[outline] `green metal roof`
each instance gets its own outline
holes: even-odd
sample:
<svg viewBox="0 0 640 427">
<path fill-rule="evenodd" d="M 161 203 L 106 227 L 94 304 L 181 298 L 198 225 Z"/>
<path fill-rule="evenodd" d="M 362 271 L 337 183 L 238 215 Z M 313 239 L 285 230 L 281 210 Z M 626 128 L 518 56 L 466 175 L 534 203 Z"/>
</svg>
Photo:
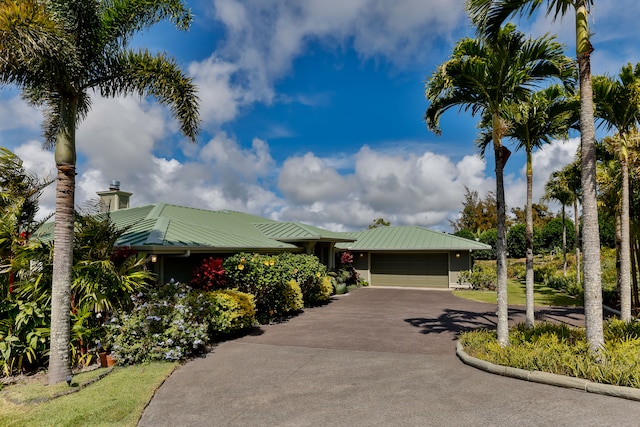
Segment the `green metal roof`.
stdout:
<svg viewBox="0 0 640 427">
<path fill-rule="evenodd" d="M 132 227 L 118 240 L 117 244 L 123 246 L 142 247 L 146 246 L 202 248 L 210 248 L 236 250 L 263 249 L 296 249 L 293 245 L 270 238 L 259 231 L 252 223 L 270 221 L 254 215 L 225 210 L 213 211 L 160 203 L 152 205 L 115 211 L 110 214 L 115 225 Z"/>
<path fill-rule="evenodd" d="M 492 248 L 488 245 L 442 232 L 433 231 L 419 226 L 384 226 L 357 232 L 349 232 L 341 233 L 357 240 L 352 243 L 337 243 L 336 248 L 355 251 L 422 250 L 486 250 Z"/>
<path fill-rule="evenodd" d="M 119 246 L 130 246 L 135 248 L 154 247 L 154 250 L 161 248 L 168 250 L 175 248 L 232 250 L 297 249 L 296 245 L 289 243 L 296 241 L 324 241 L 347 242 L 353 240 L 341 233 L 336 233 L 299 223 L 284 223 L 245 213 L 227 210 L 213 211 L 161 203 L 119 210 L 110 213 L 111 221 L 119 228 L 128 229 L 115 244 Z M 44 225 L 34 237 L 44 241 L 53 241 L 53 221 Z"/>
<path fill-rule="evenodd" d="M 323 241 L 346 242 L 353 241 L 353 239 L 344 235 L 343 233 L 333 232 L 297 222 L 277 222 L 273 221 L 268 223 L 260 223 L 254 224 L 257 229 L 270 238 L 282 241 Z"/>
</svg>

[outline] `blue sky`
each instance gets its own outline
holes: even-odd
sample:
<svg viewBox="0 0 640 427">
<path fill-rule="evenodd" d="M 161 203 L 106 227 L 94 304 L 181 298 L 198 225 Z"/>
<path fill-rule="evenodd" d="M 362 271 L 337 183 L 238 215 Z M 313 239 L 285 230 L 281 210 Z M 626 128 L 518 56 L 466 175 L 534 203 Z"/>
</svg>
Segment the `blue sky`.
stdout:
<svg viewBox="0 0 640 427">
<path fill-rule="evenodd" d="M 284 221 L 299 221 L 334 230 L 364 229 L 376 218 L 383 217 L 394 225 L 415 224 L 446 231 L 461 209 L 466 186 L 482 195 L 495 189 L 492 158 L 480 159 L 474 146 L 476 119 L 452 110 L 443 117 L 441 137 L 427 131 L 422 117 L 428 104 L 424 97 L 424 84 L 438 64 L 446 60 L 457 39 L 473 35 L 461 0 L 195 0 L 187 2 L 196 17 L 189 33 L 182 33 L 163 23 L 135 39 L 134 44 L 173 55 L 197 84 L 204 127 L 196 145 L 185 141 L 167 110 L 148 100 L 136 98 L 93 99 L 93 109 L 76 132 L 79 155 L 76 202 L 80 206 L 115 179 L 121 181 L 123 190 L 133 192 L 132 205 L 163 202 L 209 209 L 232 209 Z M 593 73 L 617 74 L 623 64 L 640 62 L 639 30 L 635 21 L 640 14 L 640 4 L 634 0 L 599 0 L 592 13 Z M 55 176 L 52 152 L 41 150 L 41 113 L 25 105 L 13 88 L 1 88 L 0 93 L 0 142 L 23 158 L 28 169 L 42 176 Z M 548 175 L 571 161 L 578 143 L 576 138 L 556 142 L 534 154 L 534 199 L 541 197 Z M 519 23 L 519 29 L 536 37 L 547 32 L 557 34 L 573 57 L 574 17 L 554 23 L 542 15 Z M 506 189 L 508 207 L 524 207 L 525 191 L 523 155 L 515 153 L 507 164 Z M 53 187 L 41 199 L 42 213 L 54 211 Z"/>
</svg>

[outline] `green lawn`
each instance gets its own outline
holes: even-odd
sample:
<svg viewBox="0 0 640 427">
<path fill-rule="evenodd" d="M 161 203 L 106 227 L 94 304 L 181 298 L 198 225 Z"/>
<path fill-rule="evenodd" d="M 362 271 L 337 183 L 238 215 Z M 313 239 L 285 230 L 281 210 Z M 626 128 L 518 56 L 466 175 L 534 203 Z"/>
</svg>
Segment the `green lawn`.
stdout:
<svg viewBox="0 0 640 427">
<path fill-rule="evenodd" d="M 545 286 L 541 284 L 534 284 L 534 304 L 537 306 L 582 306 L 582 300 L 573 298 L 554 289 Z M 525 284 L 522 282 L 510 279 L 508 282 L 508 301 L 509 305 L 526 305 Z M 455 290 L 454 295 L 463 298 L 481 302 L 493 303 L 497 303 L 497 295 L 495 291 L 465 290 Z"/>
<path fill-rule="evenodd" d="M 42 382 L 7 386 L 0 390 L 0 398 L 3 402 L 0 408 L 0 426 L 136 426 L 141 414 L 156 390 L 175 368 L 178 363 L 155 362 L 127 367 L 116 367 L 107 375 L 83 388 L 78 386 L 93 379 L 97 373 L 75 376 L 71 388 L 66 383 L 49 387 Z M 55 398 L 51 397 L 74 387 L 79 391 Z"/>
</svg>

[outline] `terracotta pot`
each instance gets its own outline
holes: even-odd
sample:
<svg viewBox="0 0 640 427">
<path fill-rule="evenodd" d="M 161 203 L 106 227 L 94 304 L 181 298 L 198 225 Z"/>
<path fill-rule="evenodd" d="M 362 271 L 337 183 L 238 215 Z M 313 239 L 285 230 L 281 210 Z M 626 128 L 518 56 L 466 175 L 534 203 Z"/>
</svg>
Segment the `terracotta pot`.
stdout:
<svg viewBox="0 0 640 427">
<path fill-rule="evenodd" d="M 111 356 L 111 354 L 104 352 L 100 353 L 99 354 L 101 367 L 104 368 L 111 367 L 115 365 L 116 363 L 115 359 Z"/>
</svg>

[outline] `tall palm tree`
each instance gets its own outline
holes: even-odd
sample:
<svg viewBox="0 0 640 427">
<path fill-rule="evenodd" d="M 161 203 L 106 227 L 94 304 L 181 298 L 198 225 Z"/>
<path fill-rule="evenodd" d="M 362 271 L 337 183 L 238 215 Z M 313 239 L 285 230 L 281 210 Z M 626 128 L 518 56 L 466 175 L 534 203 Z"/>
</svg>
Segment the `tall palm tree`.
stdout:
<svg viewBox="0 0 640 427">
<path fill-rule="evenodd" d="M 498 342 L 503 346 L 508 345 L 508 314 L 507 297 L 505 207 L 503 169 L 510 153 L 501 141 L 507 131 L 507 125 L 501 115 L 506 104 L 528 98 L 533 87 L 552 77 L 564 78 L 571 73 L 571 61 L 563 55 L 563 46 L 550 36 L 534 39 L 527 39 L 510 24 L 499 30 L 496 39 L 491 40 L 481 37 L 475 39 L 465 38 L 457 43 L 450 59 L 439 66 L 426 84 L 426 96 L 431 102 L 425 114 L 427 127 L 440 134 L 439 121 L 443 113 L 454 107 L 469 111 L 473 114 L 490 114 L 496 173 L 496 201 L 498 221 L 496 250 L 497 258 Z"/>
<path fill-rule="evenodd" d="M 594 98 L 596 109 L 596 118 L 609 130 L 614 128 L 618 131 L 614 138 L 617 142 L 621 176 L 620 219 L 620 275 L 619 279 L 620 289 L 621 319 L 627 321 L 631 320 L 631 269 L 630 246 L 630 222 L 629 205 L 630 201 L 629 188 L 629 159 L 628 150 L 637 134 L 637 127 L 640 122 L 640 63 L 634 67 L 631 63 L 622 67 L 617 79 L 603 75 L 593 77 L 593 84 Z"/>
<path fill-rule="evenodd" d="M 596 176 L 596 155 L 594 111 L 591 76 L 591 63 L 590 59 L 593 48 L 591 43 L 588 16 L 594 0 L 467 0 L 467 6 L 474 24 L 478 26 L 480 32 L 495 38 L 502 24 L 511 17 L 518 14 L 530 16 L 546 4 L 546 12 L 556 19 L 565 15 L 571 11 L 575 12 L 576 30 L 576 51 L 579 71 L 580 93 L 581 168 L 583 220 L 584 293 L 587 341 L 592 352 L 599 354 L 604 342 L 600 248 L 597 205 Z"/>
<path fill-rule="evenodd" d="M 43 124 L 46 147 L 54 147 L 57 171 L 54 266 L 52 285 L 51 342 L 48 382 L 54 384 L 65 380 L 70 373 L 69 341 L 70 337 L 70 291 L 73 250 L 74 199 L 76 167 L 76 151 L 75 130 L 90 109 L 90 96 L 96 94 L 107 97 L 130 94 L 153 97 L 168 107 L 180 123 L 182 132 L 193 141 L 197 136 L 199 123 L 198 101 L 192 81 L 184 75 L 175 61 L 167 56 L 128 48 L 128 44 L 136 32 L 166 19 L 172 21 L 178 29 L 187 30 L 193 17 L 181 0 L 86 0 L 80 1 L 58 0 L 1 0 L 0 5 L 0 82 L 17 86 L 26 100 L 33 105 L 44 109 L 45 117 Z"/>
<path fill-rule="evenodd" d="M 531 328 L 535 324 L 534 302 L 533 239 L 533 169 L 532 154 L 534 149 L 539 149 L 545 144 L 551 143 L 553 139 L 567 138 L 569 128 L 576 119 L 577 104 L 572 94 L 559 85 L 551 85 L 532 94 L 530 98 L 526 101 L 511 105 L 504 109 L 503 117 L 509 125 L 505 136 L 517 141 L 516 149 L 524 149 L 526 154 L 526 168 L 527 194 L 525 210 L 525 219 L 526 273 L 525 277 L 526 305 L 525 326 Z M 479 141 L 482 153 L 491 141 L 486 136 Z M 572 80 L 568 80 L 566 84 L 571 84 Z"/>
</svg>

